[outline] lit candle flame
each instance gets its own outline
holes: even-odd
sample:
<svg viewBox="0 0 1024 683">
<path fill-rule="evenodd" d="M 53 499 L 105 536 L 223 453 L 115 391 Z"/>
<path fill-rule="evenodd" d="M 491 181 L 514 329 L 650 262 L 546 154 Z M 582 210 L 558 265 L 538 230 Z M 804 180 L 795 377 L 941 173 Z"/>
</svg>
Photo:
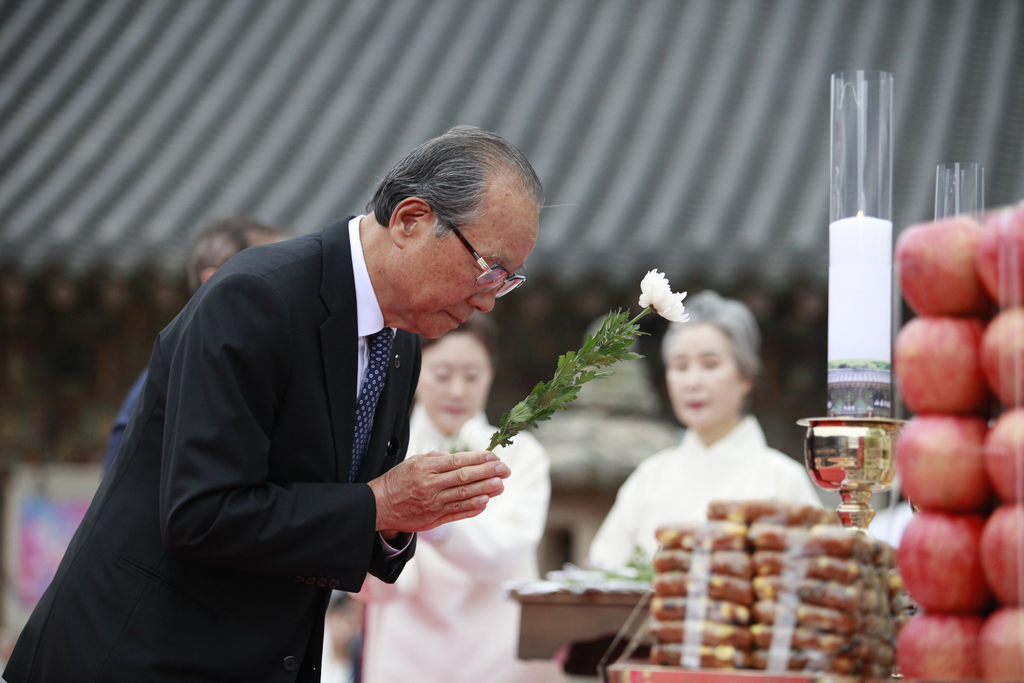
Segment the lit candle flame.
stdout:
<svg viewBox="0 0 1024 683">
<path fill-rule="evenodd" d="M 856 215 L 857 218 L 860 218 L 864 216 L 864 214 L 862 210 L 858 210 L 857 214 Z"/>
</svg>

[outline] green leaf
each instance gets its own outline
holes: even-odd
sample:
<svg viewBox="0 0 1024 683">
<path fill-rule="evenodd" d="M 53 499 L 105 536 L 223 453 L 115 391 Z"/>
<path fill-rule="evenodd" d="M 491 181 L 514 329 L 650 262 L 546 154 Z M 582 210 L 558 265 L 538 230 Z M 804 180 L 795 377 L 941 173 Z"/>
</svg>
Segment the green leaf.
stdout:
<svg viewBox="0 0 1024 683">
<path fill-rule="evenodd" d="M 640 332 L 637 322 L 652 309 L 648 307 L 630 321 L 626 312 L 619 310 L 609 312 L 596 334 L 588 336 L 579 351 L 569 351 L 559 357 L 552 381 L 538 383 L 527 397 L 502 417 L 499 428 L 492 436 L 488 449 L 509 445 L 512 438 L 527 426 L 536 428 L 538 422 L 550 419 L 558 409 L 568 409 L 568 404 L 577 398 L 580 388 L 587 382 L 610 376 L 612 371 L 596 371 L 622 361 L 640 360 L 643 356 L 630 350 L 636 337 L 644 333 Z"/>
</svg>

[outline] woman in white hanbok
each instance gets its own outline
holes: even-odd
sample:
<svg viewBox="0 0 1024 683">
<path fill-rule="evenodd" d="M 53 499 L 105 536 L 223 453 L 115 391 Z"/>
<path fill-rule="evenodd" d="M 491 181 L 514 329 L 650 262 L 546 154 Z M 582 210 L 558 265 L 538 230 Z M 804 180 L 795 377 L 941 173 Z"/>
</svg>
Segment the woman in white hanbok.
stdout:
<svg viewBox="0 0 1024 683">
<path fill-rule="evenodd" d="M 369 576 L 357 598 L 367 604 L 361 680 L 365 683 L 540 683 L 564 680 L 559 665 L 550 661 L 524 661 L 517 658 L 520 605 L 507 595 L 501 584 L 514 579 L 538 578 L 536 550 L 545 526 L 550 494 L 549 463 L 546 451 L 532 435 L 520 432 L 509 447 L 494 450 L 511 470 L 502 494 L 492 499 L 482 514 L 418 534 L 416 553 L 393 586 Z M 493 377 L 493 352 L 497 341 L 492 322 L 479 314 L 438 340 L 423 339 L 422 366 L 410 428 L 409 452 L 485 450 L 495 429 L 483 413 Z"/>
<path fill-rule="evenodd" d="M 668 523 L 705 521 L 709 502 L 721 499 L 778 499 L 789 502 L 820 505 L 820 500 L 802 464 L 768 446 L 756 417 L 744 414 L 744 407 L 759 370 L 760 336 L 756 319 L 744 304 L 705 290 L 686 301 L 689 323 L 672 323 L 664 337 L 662 350 L 666 368 L 666 384 L 676 418 L 687 428 L 680 445 L 660 452 L 643 461 L 620 488 L 613 506 L 592 542 L 588 560 L 597 566 L 623 566 L 638 552 L 649 561 L 657 550 L 656 529 Z"/>
</svg>

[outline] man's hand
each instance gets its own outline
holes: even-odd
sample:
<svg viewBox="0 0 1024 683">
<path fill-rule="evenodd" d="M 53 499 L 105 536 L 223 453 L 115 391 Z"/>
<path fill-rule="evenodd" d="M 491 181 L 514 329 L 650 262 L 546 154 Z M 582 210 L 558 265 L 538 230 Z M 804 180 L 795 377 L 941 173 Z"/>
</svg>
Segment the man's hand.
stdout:
<svg viewBox="0 0 1024 683">
<path fill-rule="evenodd" d="M 490 451 L 465 452 L 452 454 L 435 451 L 425 455 L 417 455 L 407 459 L 384 474 L 368 483 L 375 496 L 377 508 L 376 528 L 387 539 L 401 532 L 415 532 L 428 530 L 445 523 L 475 516 L 484 510 L 489 499 L 500 494 L 504 488 L 502 480 L 510 475 L 510 469 Z"/>
</svg>

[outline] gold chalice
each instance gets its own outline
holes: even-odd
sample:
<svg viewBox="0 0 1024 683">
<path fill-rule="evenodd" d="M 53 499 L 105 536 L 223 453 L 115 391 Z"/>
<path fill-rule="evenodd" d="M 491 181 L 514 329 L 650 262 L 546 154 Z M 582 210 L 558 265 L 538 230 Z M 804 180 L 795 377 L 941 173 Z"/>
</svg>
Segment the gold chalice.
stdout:
<svg viewBox="0 0 1024 683">
<path fill-rule="evenodd" d="M 836 509 L 844 527 L 865 530 L 875 513 L 870 504 L 872 492 L 889 490 L 895 471 L 895 453 L 898 437 L 906 421 L 884 418 L 821 417 L 798 420 L 798 424 L 807 427 L 805 442 L 806 467 L 814 483 L 825 490 L 838 491 L 843 501 Z"/>
</svg>

